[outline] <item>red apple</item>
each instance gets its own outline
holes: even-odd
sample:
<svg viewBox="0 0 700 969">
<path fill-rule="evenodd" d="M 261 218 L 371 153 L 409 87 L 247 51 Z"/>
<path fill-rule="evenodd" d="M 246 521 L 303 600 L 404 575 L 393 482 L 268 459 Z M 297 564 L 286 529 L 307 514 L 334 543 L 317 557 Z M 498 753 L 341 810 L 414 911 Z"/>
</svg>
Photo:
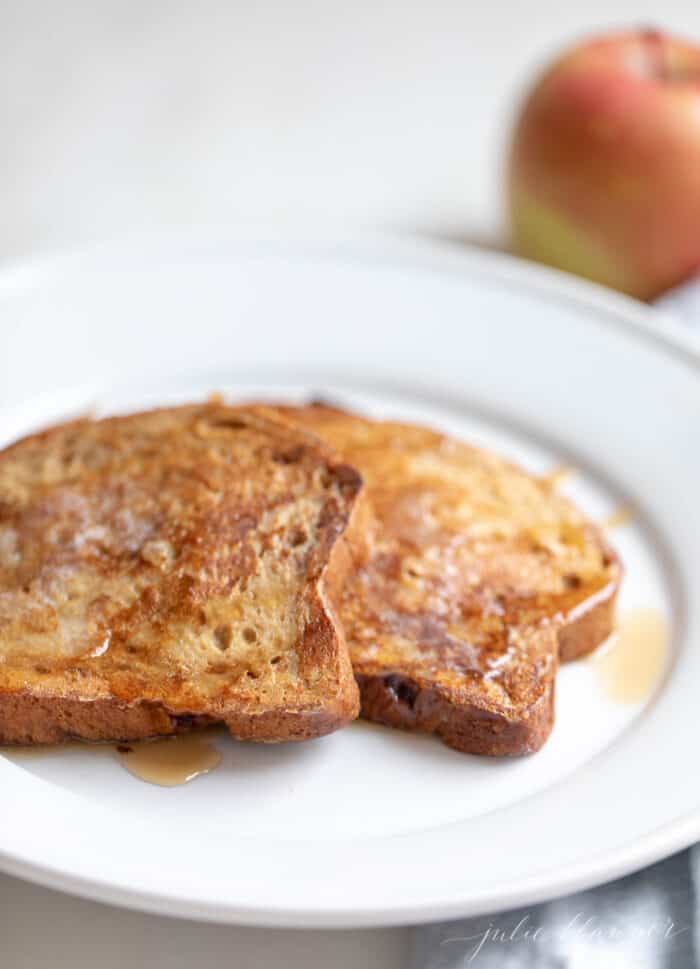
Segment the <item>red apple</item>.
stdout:
<svg viewBox="0 0 700 969">
<path fill-rule="evenodd" d="M 510 209 L 515 247 L 523 255 L 587 277 L 647 300 L 700 271 L 700 47 L 647 29 L 592 40 L 567 53 L 545 73 L 527 99 L 515 131 L 509 166 Z"/>
</svg>

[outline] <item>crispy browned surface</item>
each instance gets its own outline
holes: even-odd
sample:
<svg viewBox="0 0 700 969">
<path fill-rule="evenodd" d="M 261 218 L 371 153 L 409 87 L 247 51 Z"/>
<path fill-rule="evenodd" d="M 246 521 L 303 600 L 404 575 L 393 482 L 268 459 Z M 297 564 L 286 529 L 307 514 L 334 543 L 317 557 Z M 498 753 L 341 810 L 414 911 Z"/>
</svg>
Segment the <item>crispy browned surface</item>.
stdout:
<svg viewBox="0 0 700 969">
<path fill-rule="evenodd" d="M 374 517 L 364 544 L 357 545 L 358 566 L 339 592 L 338 606 L 361 691 L 363 716 L 383 723 L 436 733 L 459 750 L 494 755 L 526 753 L 540 748 L 552 727 L 554 681 L 559 655 L 567 660 L 593 649 L 610 632 L 613 606 L 621 574 L 619 563 L 598 530 L 544 480 L 540 480 L 490 454 L 420 427 L 370 421 L 329 407 L 282 408 L 285 414 L 316 433 L 359 469 L 366 483 L 366 498 Z"/>
<path fill-rule="evenodd" d="M 63 425 L 25 439 L 0 453 L 0 743 L 56 742 L 72 736 L 92 740 L 124 740 L 168 734 L 200 722 L 224 721 L 236 737 L 268 741 L 307 738 L 331 731 L 357 715 L 358 699 L 345 642 L 326 599 L 325 577 L 361 486 L 359 474 L 339 461 L 316 438 L 262 408 L 236 408 L 207 404 Z"/>
</svg>

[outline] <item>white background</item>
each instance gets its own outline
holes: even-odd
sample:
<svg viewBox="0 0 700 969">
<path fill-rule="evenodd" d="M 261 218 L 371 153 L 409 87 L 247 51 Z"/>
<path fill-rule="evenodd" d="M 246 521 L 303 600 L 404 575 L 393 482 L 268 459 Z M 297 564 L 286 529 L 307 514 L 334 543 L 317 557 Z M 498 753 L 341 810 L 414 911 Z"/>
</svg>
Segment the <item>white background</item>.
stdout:
<svg viewBox="0 0 700 969">
<path fill-rule="evenodd" d="M 511 119 L 526 83 L 547 57 L 590 29 L 604 26 L 660 24 L 700 38 L 700 5 L 694 0 L 317 0 L 86 0 L 56 3 L 45 0 L 0 3 L 0 259 L 131 231 L 191 223 L 233 224 L 255 220 L 328 225 L 329 230 L 380 226 L 492 240 L 501 237 L 501 165 Z"/>
<path fill-rule="evenodd" d="M 550 54 L 589 29 L 619 25 L 662 25 L 700 39 L 700 4 L 695 0 L 585 0 L 422 0 L 256 0 L 180 2 L 173 0 L 63 3 L 28 1 L 0 4 L 0 261 L 14 262 L 45 251 L 126 234 L 192 225 L 222 228 L 254 222 L 319 228 L 332 236 L 367 228 L 390 228 L 501 245 L 505 237 L 501 191 L 503 157 L 513 113 L 528 81 Z M 273 932 L 178 923 L 80 902 L 0 876 L 0 964 L 8 969 L 165 966 L 169 969 L 296 966 L 311 969 L 399 966 L 407 939 L 406 930 L 327 933 Z"/>
</svg>

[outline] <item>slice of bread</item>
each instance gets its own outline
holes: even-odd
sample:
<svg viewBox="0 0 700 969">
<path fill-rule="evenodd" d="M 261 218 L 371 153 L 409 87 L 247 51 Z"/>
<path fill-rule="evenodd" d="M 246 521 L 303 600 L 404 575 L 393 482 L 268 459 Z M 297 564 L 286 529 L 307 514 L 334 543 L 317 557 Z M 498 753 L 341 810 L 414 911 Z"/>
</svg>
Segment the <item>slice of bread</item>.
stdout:
<svg viewBox="0 0 700 969">
<path fill-rule="evenodd" d="M 0 452 L 0 744 L 54 743 L 70 738 L 98 741 L 132 740 L 170 734 L 197 724 L 224 721 L 234 737 L 263 741 L 295 740 L 318 736 L 342 726 L 358 714 L 358 695 L 345 642 L 328 602 L 325 580 L 332 558 L 335 581 L 342 581 L 344 556 L 341 539 L 361 487 L 361 477 L 314 437 L 262 408 L 233 408 L 211 403 L 58 426 L 22 440 Z"/>
<path fill-rule="evenodd" d="M 559 659 L 571 659 L 592 650 L 610 633 L 622 566 L 599 530 L 547 483 L 481 449 L 469 446 L 422 427 L 376 422 L 323 405 L 281 409 L 286 416 L 314 432 L 362 472 L 373 520 L 362 541 L 355 543 L 356 567 L 340 592 L 337 608 L 346 632 L 365 717 L 387 724 L 439 734 L 447 744 L 464 751 L 493 755 L 520 754 L 540 748 L 553 724 L 554 679 Z"/>
</svg>

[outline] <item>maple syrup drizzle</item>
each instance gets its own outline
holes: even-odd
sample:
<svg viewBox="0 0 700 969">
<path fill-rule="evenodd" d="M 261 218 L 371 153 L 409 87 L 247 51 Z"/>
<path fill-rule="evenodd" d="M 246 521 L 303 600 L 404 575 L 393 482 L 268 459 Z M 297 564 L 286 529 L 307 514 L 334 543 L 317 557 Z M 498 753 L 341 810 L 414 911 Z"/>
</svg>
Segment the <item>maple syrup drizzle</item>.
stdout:
<svg viewBox="0 0 700 969">
<path fill-rule="evenodd" d="M 56 756 L 70 752 L 97 754 L 115 754 L 119 762 L 132 776 L 149 783 L 165 787 L 179 786 L 213 770 L 221 762 L 221 754 L 211 742 L 216 733 L 212 730 L 205 733 L 198 732 L 150 741 L 131 742 L 116 745 L 73 742 L 55 745 L 0 746 L 0 755 L 20 763 L 49 756 Z"/>
<path fill-rule="evenodd" d="M 666 620 L 657 609 L 641 608 L 632 611 L 624 616 L 602 650 L 594 654 L 591 661 L 602 688 L 611 700 L 618 703 L 639 703 L 648 696 L 662 671 L 668 648 L 669 635 Z"/>
<path fill-rule="evenodd" d="M 635 516 L 634 509 L 629 505 L 622 504 L 608 515 L 603 518 L 599 525 L 605 530 L 610 530 L 622 527 L 628 525 L 633 521 Z"/>
<path fill-rule="evenodd" d="M 208 738 L 194 733 L 154 741 L 116 745 L 117 757 L 124 768 L 135 777 L 152 784 L 165 787 L 172 787 L 184 784 L 216 768 L 221 760 L 221 754 Z"/>
<path fill-rule="evenodd" d="M 544 481 L 548 483 L 551 487 L 556 488 L 576 473 L 576 469 L 572 466 L 564 464 L 560 464 L 553 467 L 542 476 Z"/>
</svg>

